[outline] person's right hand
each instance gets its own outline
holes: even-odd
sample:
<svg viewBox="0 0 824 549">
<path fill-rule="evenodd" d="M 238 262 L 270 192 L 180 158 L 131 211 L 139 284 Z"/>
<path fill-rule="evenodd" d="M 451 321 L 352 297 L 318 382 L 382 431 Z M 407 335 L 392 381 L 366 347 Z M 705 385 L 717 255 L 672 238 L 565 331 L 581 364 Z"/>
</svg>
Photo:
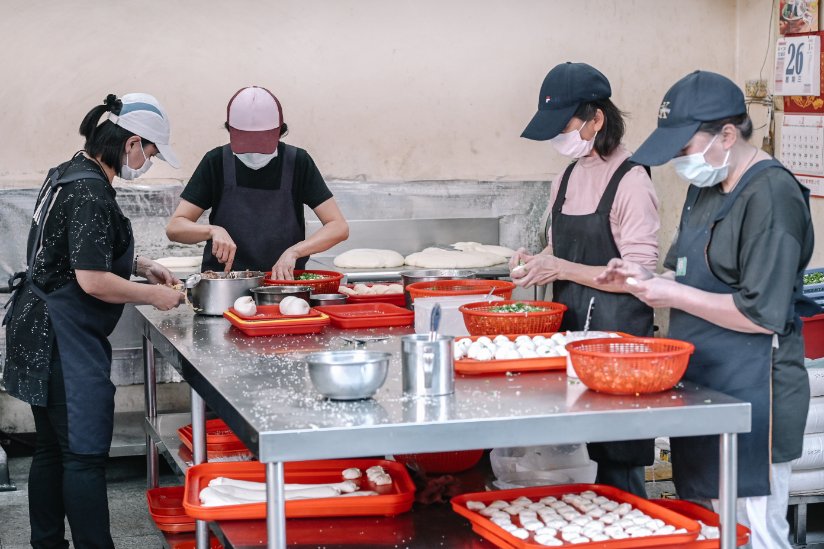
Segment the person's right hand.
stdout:
<svg viewBox="0 0 824 549">
<path fill-rule="evenodd" d="M 161 284 L 158 284 L 153 286 L 154 290 L 152 296 L 151 303 L 156 309 L 164 311 L 173 309 L 185 300 L 185 294 L 182 292 Z"/>
<path fill-rule="evenodd" d="M 614 258 L 607 263 L 607 268 L 599 275 L 595 278 L 595 282 L 599 284 L 612 284 L 619 285 L 626 284 L 628 278 L 633 278 L 637 281 L 647 280 L 653 278 L 654 274 L 638 264 L 618 258 Z"/>
<path fill-rule="evenodd" d="M 212 226 L 210 237 L 212 241 L 212 253 L 219 262 L 225 264 L 224 272 L 230 272 L 234 259 L 237 247 L 227 231 L 222 227 L 216 226 Z"/>
</svg>

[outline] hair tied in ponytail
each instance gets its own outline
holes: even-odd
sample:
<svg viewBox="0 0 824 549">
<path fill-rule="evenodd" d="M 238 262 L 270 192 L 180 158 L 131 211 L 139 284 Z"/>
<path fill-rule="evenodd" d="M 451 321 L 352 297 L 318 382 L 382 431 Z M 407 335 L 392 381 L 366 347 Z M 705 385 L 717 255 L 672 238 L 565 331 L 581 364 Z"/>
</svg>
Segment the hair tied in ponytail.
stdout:
<svg viewBox="0 0 824 549">
<path fill-rule="evenodd" d="M 108 94 L 103 103 L 106 106 L 106 110 L 115 114 L 119 114 L 122 107 L 122 101 L 114 94 Z"/>
</svg>

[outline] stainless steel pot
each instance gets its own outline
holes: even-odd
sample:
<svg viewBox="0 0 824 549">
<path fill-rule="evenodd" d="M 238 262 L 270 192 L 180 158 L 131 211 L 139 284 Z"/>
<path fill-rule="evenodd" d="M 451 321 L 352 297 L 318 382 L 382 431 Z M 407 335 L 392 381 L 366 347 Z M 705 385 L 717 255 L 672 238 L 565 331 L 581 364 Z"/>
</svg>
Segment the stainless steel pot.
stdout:
<svg viewBox="0 0 824 549">
<path fill-rule="evenodd" d="M 218 278 L 210 278 L 202 277 L 200 281 L 187 291 L 190 300 L 196 313 L 200 314 L 218 316 L 232 306 L 237 298 L 250 295 L 250 290 L 260 285 L 264 277 L 264 273 L 255 271 L 247 272 L 215 273 Z"/>
<path fill-rule="evenodd" d="M 347 296 L 343 294 L 311 294 L 309 302 L 311 306 L 338 305 L 347 304 Z"/>
<path fill-rule="evenodd" d="M 402 278 L 406 303 L 406 307 L 411 309 L 412 302 L 409 294 L 406 290 L 406 286 L 413 283 L 430 281 L 456 279 L 468 279 L 475 278 L 476 274 L 475 270 L 461 269 L 423 269 L 421 270 L 409 270 L 399 272 Z"/>
<path fill-rule="evenodd" d="M 430 341 L 430 334 L 413 334 L 401 336 L 402 384 L 403 393 L 415 396 L 434 396 L 450 394 L 454 392 L 454 373 L 453 336 L 437 335 L 434 341 Z"/>
<path fill-rule="evenodd" d="M 305 300 L 308 304 L 310 300 L 310 293 L 312 288 L 308 286 L 286 285 L 275 285 L 273 286 L 261 286 L 250 289 L 257 305 L 266 305 L 279 304 L 285 297 L 290 296 L 296 297 Z"/>
</svg>

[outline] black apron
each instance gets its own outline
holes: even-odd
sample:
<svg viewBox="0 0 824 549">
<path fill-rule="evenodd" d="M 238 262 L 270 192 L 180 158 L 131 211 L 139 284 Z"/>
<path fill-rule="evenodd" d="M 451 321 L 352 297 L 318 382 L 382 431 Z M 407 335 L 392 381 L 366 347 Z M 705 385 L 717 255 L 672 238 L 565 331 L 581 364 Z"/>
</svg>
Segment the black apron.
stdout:
<svg viewBox="0 0 824 549">
<path fill-rule="evenodd" d="M 284 144 L 280 189 L 260 189 L 237 186 L 234 156 L 229 145 L 224 145 L 223 150 L 223 189 L 220 203 L 216 206 L 212 223 L 225 229 L 237 246 L 232 270 L 269 271 L 286 249 L 305 238 L 305 228 L 296 215 L 292 193 L 294 182 L 294 171 L 297 148 Z M 208 240 L 203 250 L 202 270 L 222 271 L 224 267 L 212 253 L 212 241 Z M 304 269 L 309 257 L 296 260 L 296 269 Z"/>
<path fill-rule="evenodd" d="M 69 448 L 74 454 L 107 454 L 111 444 L 113 430 L 115 385 L 110 380 L 112 351 L 108 338 L 122 315 L 123 305 L 106 303 L 86 293 L 75 280 L 49 293 L 45 292 L 34 283 L 32 276 L 35 259 L 41 244 L 50 207 L 60 187 L 82 179 L 99 179 L 109 184 L 100 173 L 86 170 L 60 175 L 55 168 L 49 174 L 48 188 L 43 197 L 37 222 L 37 235 L 28 254 L 29 261 L 25 284 L 29 284 L 35 295 L 46 303 L 52 331 L 56 340 L 65 386 L 68 422 Z M 112 273 L 126 279 L 130 278 L 134 256 L 134 242 L 133 237 L 126 251 L 113 260 Z"/>
<path fill-rule="evenodd" d="M 751 403 L 752 432 L 738 435 L 738 497 L 755 497 L 769 495 L 773 335 L 736 332 L 716 325 L 677 309 L 671 309 L 670 336 L 693 343 L 696 348 L 683 378 Z M 774 159 L 757 162 L 746 172 L 725 200 L 709 226 L 690 227 L 688 220 L 701 189 L 690 185 L 685 203 L 676 243 L 677 270 L 676 281 L 711 293 L 733 294 L 736 290 L 717 278 L 707 264 L 707 252 L 714 226 L 728 214 L 736 199 L 758 173 L 772 167 L 785 168 Z M 671 440 L 674 479 L 679 497 L 687 499 L 718 499 L 719 465 L 719 440 L 717 436 L 699 437 L 675 438 Z M 788 318 L 798 322 L 796 309 L 804 310 L 808 304 L 800 293 L 802 285 L 798 285 L 798 291 L 788 313 Z"/>
<path fill-rule="evenodd" d="M 626 159 L 612 175 L 594 213 L 585 215 L 568 215 L 562 213 L 569 179 L 575 164 L 570 164 L 563 174 L 552 210 L 552 250 L 556 257 L 576 263 L 588 265 L 605 265 L 612 259 L 621 256 L 611 231 L 610 214 L 619 185 L 626 172 L 638 165 Z M 564 315 L 560 330 L 583 331 L 590 298 L 595 297 L 590 329 L 601 331 L 619 331 L 639 336 L 651 336 L 653 332 L 653 309 L 649 307 L 632 295 L 606 292 L 568 281 L 554 281 L 553 286 L 553 301 L 565 304 L 568 308 Z M 608 461 L 629 465 L 650 465 L 654 458 L 654 440 L 648 440 L 588 444 L 590 456 L 599 463 Z"/>
</svg>

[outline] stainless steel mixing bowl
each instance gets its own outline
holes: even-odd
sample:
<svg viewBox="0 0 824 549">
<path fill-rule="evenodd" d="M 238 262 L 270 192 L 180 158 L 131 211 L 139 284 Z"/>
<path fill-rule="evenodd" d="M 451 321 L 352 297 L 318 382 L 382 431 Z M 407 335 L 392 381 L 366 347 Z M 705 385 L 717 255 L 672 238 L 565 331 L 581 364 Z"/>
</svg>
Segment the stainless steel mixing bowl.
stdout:
<svg viewBox="0 0 824 549">
<path fill-rule="evenodd" d="M 274 285 L 272 286 L 261 286 L 253 288 L 250 290 L 257 305 L 264 305 L 279 304 L 286 296 L 293 296 L 302 299 L 309 303 L 310 299 L 311 287 L 307 286 L 285 285 Z"/>
<path fill-rule="evenodd" d="M 304 358 L 308 366 L 310 379 L 317 390 L 327 398 L 335 400 L 355 400 L 369 398 L 383 385 L 386 380 L 391 353 L 386 352 L 362 350 L 339 350 L 321 352 L 309 354 Z"/>
</svg>

